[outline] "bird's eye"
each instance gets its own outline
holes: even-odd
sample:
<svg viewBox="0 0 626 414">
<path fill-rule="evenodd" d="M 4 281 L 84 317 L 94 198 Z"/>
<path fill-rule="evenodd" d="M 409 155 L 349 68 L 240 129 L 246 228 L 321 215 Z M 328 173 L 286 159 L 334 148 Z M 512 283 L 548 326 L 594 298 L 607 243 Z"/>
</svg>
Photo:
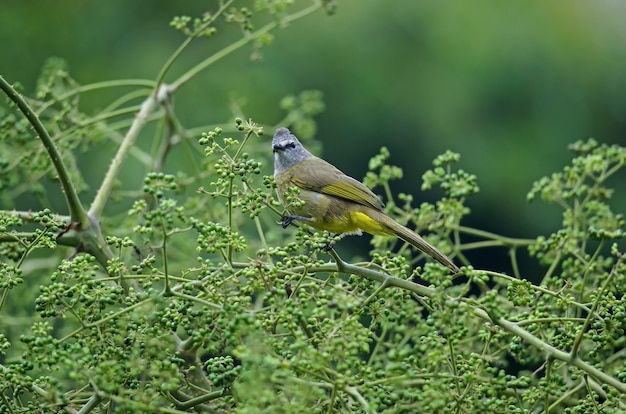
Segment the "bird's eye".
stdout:
<svg viewBox="0 0 626 414">
<path fill-rule="evenodd" d="M 291 148 L 295 148 L 296 146 L 294 141 L 292 141 L 288 143 L 285 147 Z"/>
</svg>

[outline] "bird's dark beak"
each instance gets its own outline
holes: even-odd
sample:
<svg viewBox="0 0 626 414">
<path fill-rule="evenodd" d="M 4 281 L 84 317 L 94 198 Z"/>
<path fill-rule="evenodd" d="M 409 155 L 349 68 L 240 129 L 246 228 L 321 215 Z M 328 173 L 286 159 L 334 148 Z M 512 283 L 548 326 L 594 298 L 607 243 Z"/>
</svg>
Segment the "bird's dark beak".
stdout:
<svg viewBox="0 0 626 414">
<path fill-rule="evenodd" d="M 273 152 L 275 153 L 278 151 L 283 151 L 288 148 L 296 148 L 296 142 L 292 141 L 285 140 L 280 143 L 274 144 L 273 147 Z"/>
</svg>

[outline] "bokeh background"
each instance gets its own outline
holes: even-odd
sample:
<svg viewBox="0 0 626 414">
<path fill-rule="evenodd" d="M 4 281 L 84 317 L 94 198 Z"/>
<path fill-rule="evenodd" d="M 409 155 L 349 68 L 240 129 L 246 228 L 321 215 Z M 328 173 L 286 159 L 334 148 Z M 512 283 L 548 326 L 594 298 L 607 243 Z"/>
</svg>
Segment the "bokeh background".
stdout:
<svg viewBox="0 0 626 414">
<path fill-rule="evenodd" d="M 391 163 L 404 168 L 404 178 L 393 185 L 394 191 L 414 194 L 416 202 L 437 200 L 441 193 L 420 191 L 421 177 L 435 156 L 449 149 L 462 154 L 460 167 L 476 175 L 482 191 L 468 202 L 473 212 L 465 224 L 513 237 L 530 237 L 551 232 L 559 226 L 560 208 L 539 202 L 527 203 L 526 194 L 535 180 L 563 168 L 571 158 L 567 144 L 592 137 L 601 142 L 626 144 L 626 3 L 620 0 L 495 2 L 491 1 L 337 0 L 337 14 L 329 17 L 321 11 L 275 33 L 273 45 L 262 49 L 262 60 L 250 60 L 252 49 L 245 48 L 217 63 L 180 91 L 176 99 L 181 120 L 188 126 L 225 122 L 231 115 L 228 104 L 237 98 L 247 115 L 264 124 L 273 125 L 284 116 L 277 104 L 284 95 L 315 88 L 324 93 L 326 110 L 318 119 L 317 138 L 323 142 L 323 156 L 354 177 L 364 177 L 368 160 L 384 145 L 391 150 Z M 1 74 L 12 82 L 19 81 L 27 92 L 33 90 L 41 66 L 50 55 L 67 60 L 73 77 L 81 84 L 124 78 L 154 78 L 162 65 L 184 38 L 168 25 L 174 15 L 197 16 L 216 7 L 217 1 L 111 0 L 103 2 L 70 0 L 3 1 L 0 17 Z M 171 75 L 178 74 L 239 35 L 234 28 L 227 28 L 212 41 L 199 42 L 180 59 Z M 615 211 L 626 211 L 625 179 L 624 175 L 615 179 Z M 95 151 L 84 154 L 84 165 L 106 167 L 111 154 Z M 102 109 L 107 103 L 85 97 L 82 103 L 86 111 Z M 309 3 L 297 0 L 295 8 Z"/>
</svg>

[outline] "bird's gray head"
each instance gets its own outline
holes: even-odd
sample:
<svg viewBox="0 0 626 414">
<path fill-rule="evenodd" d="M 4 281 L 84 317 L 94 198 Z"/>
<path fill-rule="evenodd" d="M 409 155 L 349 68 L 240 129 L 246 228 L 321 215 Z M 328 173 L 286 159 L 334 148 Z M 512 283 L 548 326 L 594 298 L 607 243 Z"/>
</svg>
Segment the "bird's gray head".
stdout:
<svg viewBox="0 0 626 414">
<path fill-rule="evenodd" d="M 274 156 L 274 175 L 278 174 L 287 168 L 313 156 L 310 152 L 306 150 L 295 136 L 286 128 L 282 127 L 277 129 L 273 138 L 272 145 Z"/>
</svg>

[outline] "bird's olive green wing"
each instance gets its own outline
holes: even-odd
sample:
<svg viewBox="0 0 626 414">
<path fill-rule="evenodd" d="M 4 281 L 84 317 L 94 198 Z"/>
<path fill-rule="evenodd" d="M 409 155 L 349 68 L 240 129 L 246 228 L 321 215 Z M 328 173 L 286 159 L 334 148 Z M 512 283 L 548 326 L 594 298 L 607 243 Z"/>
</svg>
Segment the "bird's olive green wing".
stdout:
<svg viewBox="0 0 626 414">
<path fill-rule="evenodd" d="M 363 184 L 357 180 L 345 174 L 331 164 L 321 159 L 316 157 L 301 162 L 292 167 L 299 170 L 297 173 L 292 175 L 291 180 L 293 184 L 300 188 L 342 198 L 351 201 L 379 210 L 383 207 L 382 203 L 374 193 Z"/>
</svg>

